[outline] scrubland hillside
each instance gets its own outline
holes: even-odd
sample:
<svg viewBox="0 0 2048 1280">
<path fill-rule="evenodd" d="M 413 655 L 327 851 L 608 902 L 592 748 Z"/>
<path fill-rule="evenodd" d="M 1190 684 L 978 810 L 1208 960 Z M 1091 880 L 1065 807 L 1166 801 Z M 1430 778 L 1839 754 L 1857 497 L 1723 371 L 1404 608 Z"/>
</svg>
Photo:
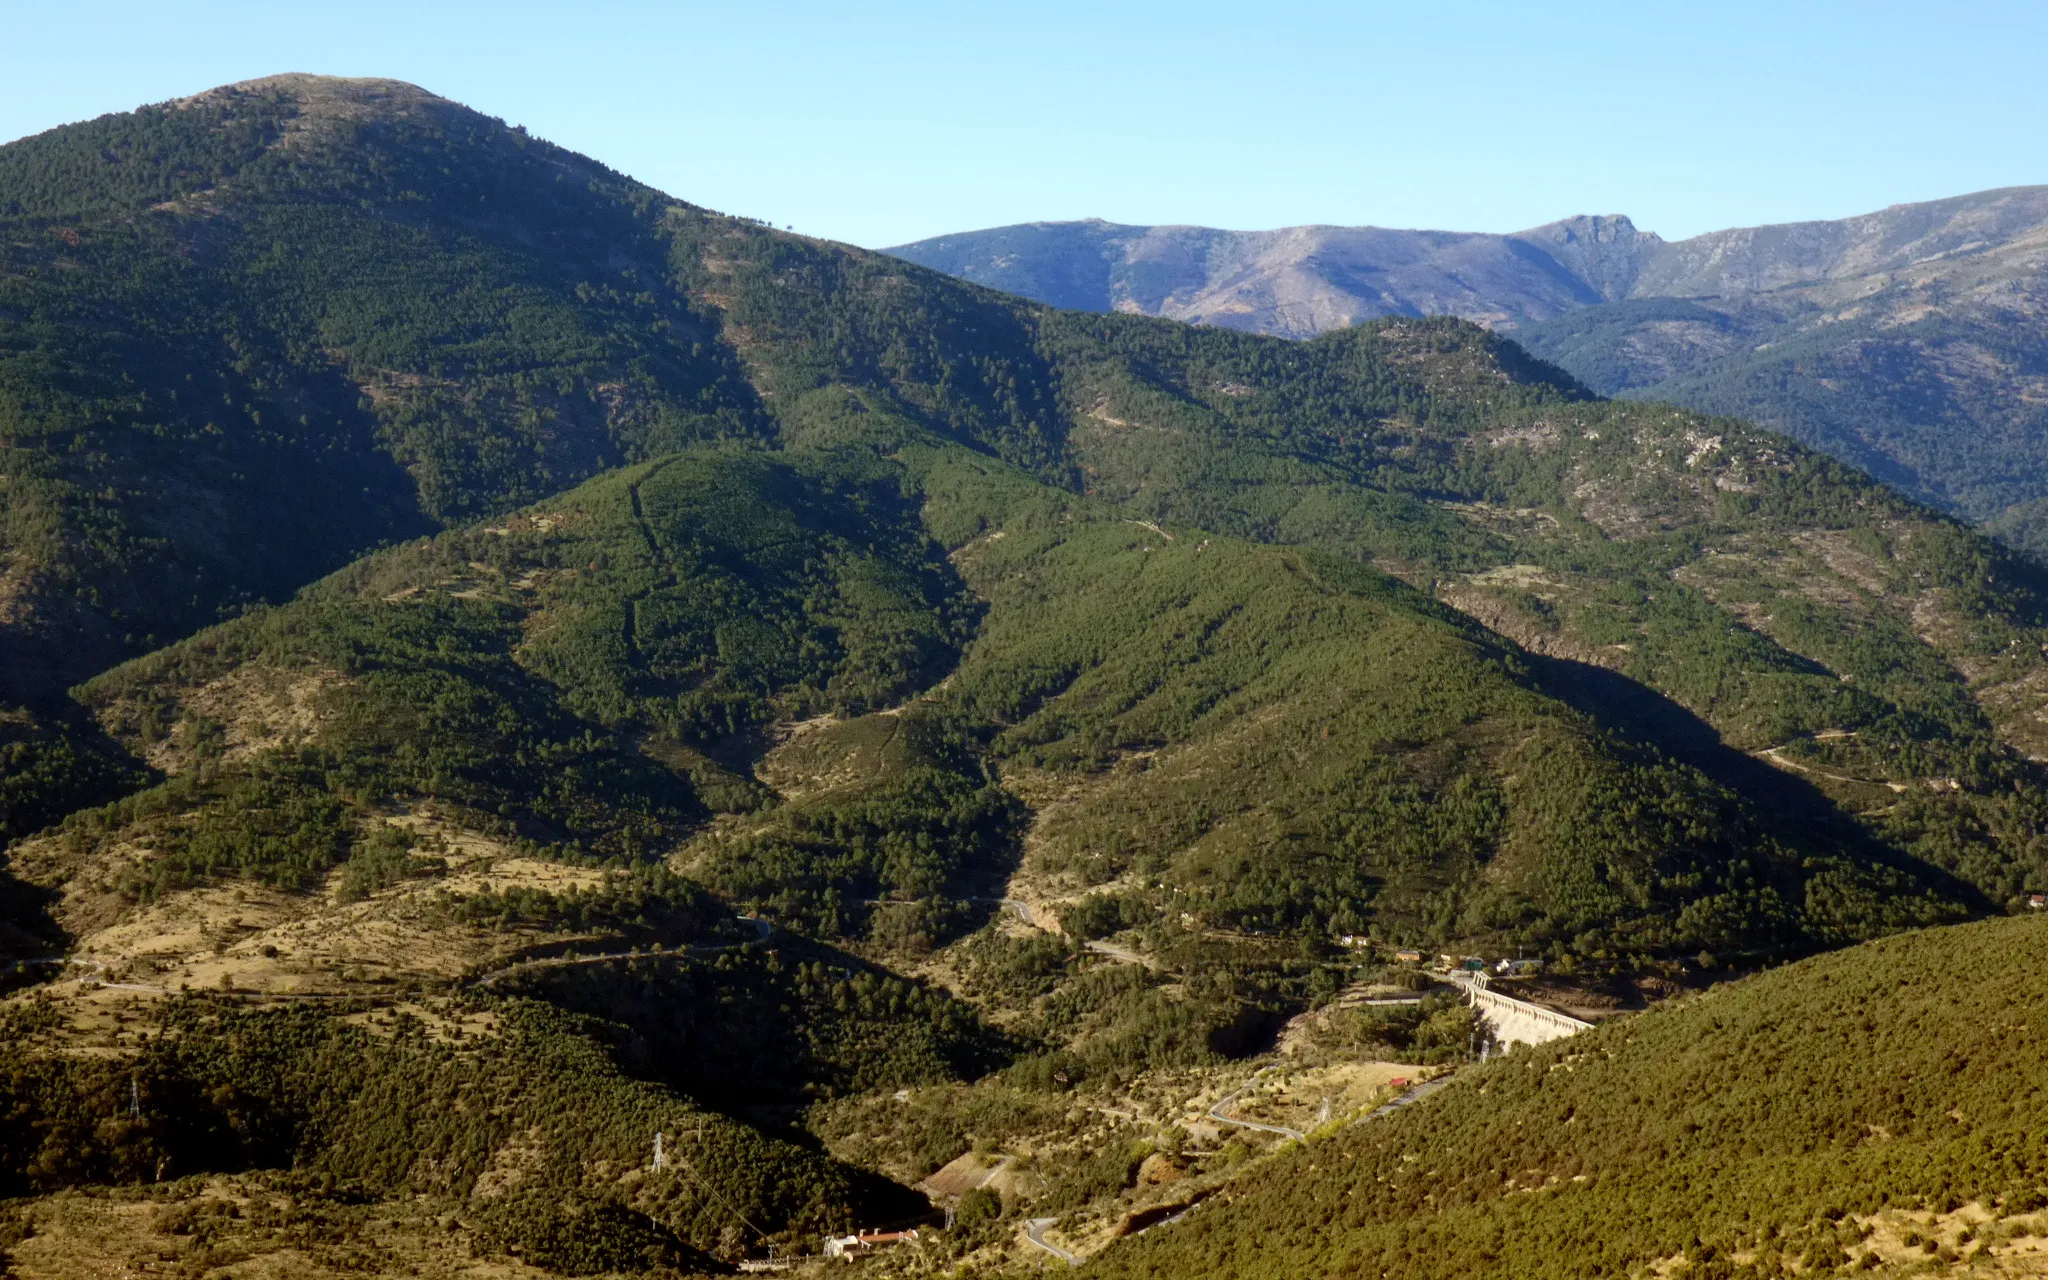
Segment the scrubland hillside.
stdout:
<svg viewBox="0 0 2048 1280">
<path fill-rule="evenodd" d="M 2024 561 L 1850 469 L 1741 422 L 1601 398 L 1497 336 L 1455 321 L 1387 321 L 1301 343 L 1135 317 L 1068 313 L 681 203 L 407 85 L 282 77 L 0 147 L 0 425 L 10 496 L 0 591 L 6 1018 L 0 1163 L 24 1275 L 176 1262 L 196 1272 L 572 1274 L 723 1266 L 850 1227 L 958 1218 L 892 1267 L 1008 1266 L 1030 1215 L 1090 1252 L 1265 1170 L 1273 1142 L 1230 1117 L 1339 1128 L 1476 1044 L 1469 1012 L 1390 959 L 1397 947 L 1543 956 L 1563 998 L 1617 1010 L 1815 952 L 2015 909 L 2048 881 L 2043 581 Z M 1928 933 L 1846 958 L 2032 927 L 2021 921 Z M 1767 1000 L 1777 972 L 1700 1001 Z"/>
</svg>

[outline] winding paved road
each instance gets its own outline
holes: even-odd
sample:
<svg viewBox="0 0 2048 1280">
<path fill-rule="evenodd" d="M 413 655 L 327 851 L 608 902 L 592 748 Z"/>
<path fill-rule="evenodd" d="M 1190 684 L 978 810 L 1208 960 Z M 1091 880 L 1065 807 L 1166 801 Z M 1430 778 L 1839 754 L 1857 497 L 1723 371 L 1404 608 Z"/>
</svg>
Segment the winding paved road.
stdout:
<svg viewBox="0 0 2048 1280">
<path fill-rule="evenodd" d="M 1381 1118 L 1412 1104 L 1449 1085 L 1456 1077 L 1449 1073 L 1413 1086 L 1353 1123 L 1362 1123 Z M 1252 1081 L 1248 1081 L 1212 1107 L 1209 1112 L 1211 1118 L 1224 1122 L 1278 1133 L 1298 1139 L 1303 1135 L 1281 1126 L 1269 1126 L 1238 1120 L 1219 1114 L 1219 1110 L 1251 1086 Z M 1027 1238 L 1033 1244 L 1074 1264 L 1082 1261 L 1074 1255 L 1044 1241 L 1040 1236 L 1044 1228 L 1057 1220 L 1050 1218 L 1031 1219 L 1027 1226 Z M 1199 1199 L 1177 1213 L 1138 1230 L 1132 1235 L 1138 1235 L 1182 1221 L 1205 1201 Z"/>
<path fill-rule="evenodd" d="M 1099 940 L 1087 940 L 1083 942 L 1084 949 L 1110 958 L 1122 963 L 1132 964 L 1149 969 L 1157 968 L 1154 961 L 1138 953 L 1114 944 Z"/>
<path fill-rule="evenodd" d="M 1058 1221 L 1056 1217 L 1041 1217 L 1027 1220 L 1025 1236 L 1028 1242 L 1071 1265 L 1078 1265 L 1082 1260 L 1078 1255 L 1047 1242 L 1043 1237 L 1044 1230 Z"/>
<path fill-rule="evenodd" d="M 1156 963 L 1148 958 L 1126 948 L 1100 940 L 1085 940 L 1082 944 L 1085 949 L 1121 962 L 1152 969 L 1157 967 Z M 1019 899 L 1004 898 L 996 900 L 999 906 L 1025 925 L 1050 933 L 1058 934 L 1063 932 L 1055 926 L 1040 921 L 1029 904 Z"/>
<path fill-rule="evenodd" d="M 1456 1078 L 1449 1073 L 1415 1085 L 1400 1095 L 1377 1108 L 1360 1119 L 1360 1123 L 1382 1117 L 1414 1103 L 1448 1085 Z"/>
<path fill-rule="evenodd" d="M 1245 1082 L 1216 1102 L 1208 1111 L 1209 1118 L 1223 1123 L 1236 1125 L 1259 1131 L 1277 1134 L 1289 1139 L 1300 1140 L 1305 1136 L 1302 1132 L 1288 1127 L 1244 1120 L 1224 1114 L 1224 1109 L 1233 1103 L 1256 1083 L 1258 1077 L 1275 1068 L 1268 1066 L 1257 1071 Z"/>
</svg>

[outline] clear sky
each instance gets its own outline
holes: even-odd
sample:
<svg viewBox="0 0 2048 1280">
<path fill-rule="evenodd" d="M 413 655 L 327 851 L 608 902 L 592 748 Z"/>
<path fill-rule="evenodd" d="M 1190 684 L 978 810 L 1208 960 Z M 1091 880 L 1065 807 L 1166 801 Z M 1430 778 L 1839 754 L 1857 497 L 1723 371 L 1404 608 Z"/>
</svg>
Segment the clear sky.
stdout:
<svg viewBox="0 0 2048 1280">
<path fill-rule="evenodd" d="M 1312 222 L 1509 231 L 1577 213 L 1625 213 L 1670 238 L 1733 225 L 1840 216 L 1997 186 L 2048 182 L 2048 0 L 1923 3 L 1700 0 L 1688 4 L 1408 3 L 1003 3 L 523 2 L 0 0 L 0 139 L 282 70 L 397 77 L 470 104 L 694 202 L 869 246 L 1018 221 L 1089 217 L 1256 228 Z"/>
</svg>

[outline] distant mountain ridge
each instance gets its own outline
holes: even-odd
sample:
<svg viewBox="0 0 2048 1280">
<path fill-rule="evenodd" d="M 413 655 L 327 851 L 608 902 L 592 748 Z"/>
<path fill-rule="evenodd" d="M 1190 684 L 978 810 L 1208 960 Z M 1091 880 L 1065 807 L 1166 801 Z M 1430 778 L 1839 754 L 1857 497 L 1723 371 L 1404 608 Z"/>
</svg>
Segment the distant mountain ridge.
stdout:
<svg viewBox="0 0 2048 1280">
<path fill-rule="evenodd" d="M 887 252 L 978 283 L 1070 307 L 1126 311 L 1297 339 L 1383 316 L 1454 315 L 1506 333 L 1603 394 L 1667 400 L 1701 411 L 1748 417 L 1867 470 L 1908 493 L 1989 527 L 2014 545 L 2039 552 L 2048 542 L 2048 330 L 2048 186 L 2020 186 L 1901 206 L 1851 218 L 1732 229 L 1669 242 L 1620 216 L 1576 217 L 1508 235 L 1314 226 L 1255 232 L 1083 222 L 1027 224 L 922 240 Z"/>
<path fill-rule="evenodd" d="M 1446 314 L 1501 328 L 1547 319 L 1572 309 L 1624 297 L 1645 264 L 1665 242 L 1623 217 L 1577 217 L 1511 235 L 1325 226 L 1243 232 L 1188 226 L 1128 226 L 1100 221 L 1025 224 L 926 240 L 884 251 L 977 283 L 1075 309 L 1131 312 L 1299 338 L 1380 316 Z"/>
<path fill-rule="evenodd" d="M 981 284 L 1073 309 L 1126 311 L 1292 337 L 1304 337 L 1379 316 L 1448 314 L 1497 328 L 1513 329 L 1589 305 L 1640 298 L 1730 296 L 1886 274 L 2048 233 L 2048 185 L 1999 189 L 1925 203 L 1903 204 L 1858 217 L 1730 229 L 1670 242 L 1623 215 L 1582 215 L 1507 234 L 1314 225 L 1246 232 L 1182 225 L 1142 226 L 1101 221 L 1038 222 L 942 236 L 888 248 L 884 252 Z"/>
</svg>

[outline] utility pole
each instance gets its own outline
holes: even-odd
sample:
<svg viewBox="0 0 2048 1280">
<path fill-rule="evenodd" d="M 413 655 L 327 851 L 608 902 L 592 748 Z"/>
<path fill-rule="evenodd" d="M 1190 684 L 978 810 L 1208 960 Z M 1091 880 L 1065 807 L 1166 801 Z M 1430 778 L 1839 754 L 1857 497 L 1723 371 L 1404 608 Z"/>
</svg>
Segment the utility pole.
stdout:
<svg viewBox="0 0 2048 1280">
<path fill-rule="evenodd" d="M 667 1159 L 663 1144 L 663 1134 L 658 1130 L 654 1138 L 652 1169 L 656 1172 L 662 1172 L 667 1170 Z"/>
<path fill-rule="evenodd" d="M 140 1113 L 139 1100 L 139 1086 L 136 1078 L 131 1075 L 131 1087 L 128 1114 L 131 1118 L 139 1117 Z"/>
</svg>

